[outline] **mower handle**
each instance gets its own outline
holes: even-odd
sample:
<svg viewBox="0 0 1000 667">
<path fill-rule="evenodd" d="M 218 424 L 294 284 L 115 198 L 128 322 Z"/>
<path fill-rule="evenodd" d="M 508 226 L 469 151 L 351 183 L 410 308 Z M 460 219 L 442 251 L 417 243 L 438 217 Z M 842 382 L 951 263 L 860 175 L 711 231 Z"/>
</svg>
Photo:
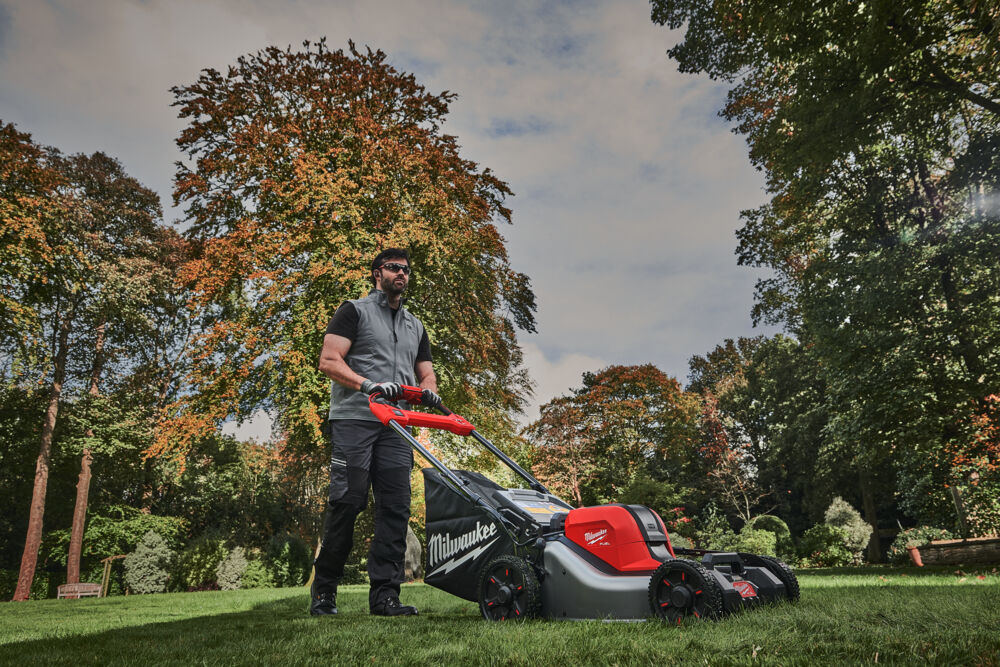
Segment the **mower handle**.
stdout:
<svg viewBox="0 0 1000 667">
<path fill-rule="evenodd" d="M 476 429 L 472 424 L 462 417 L 453 413 L 442 405 L 440 409 L 443 415 L 405 410 L 385 402 L 381 402 L 376 399 L 385 399 L 380 392 L 373 392 L 369 397 L 369 408 L 379 421 L 388 427 L 390 419 L 402 426 L 413 426 L 431 428 L 448 431 L 463 436 L 468 436 Z M 402 395 L 399 400 L 403 400 L 418 405 L 422 403 L 423 390 L 417 387 L 402 385 Z"/>
<path fill-rule="evenodd" d="M 369 395 L 369 408 L 376 418 L 384 425 L 397 431 L 429 461 L 442 472 L 447 471 L 450 480 L 454 475 L 421 445 L 407 433 L 405 427 L 412 426 L 431 428 L 448 431 L 461 436 L 471 436 L 496 456 L 513 471 L 525 480 L 533 490 L 542 493 L 549 493 L 547 488 L 491 442 L 476 431 L 474 425 L 462 417 L 452 412 L 442 405 L 437 407 L 443 414 L 439 415 L 430 413 L 404 410 L 395 405 L 378 400 L 384 398 L 379 390 Z M 405 400 L 410 403 L 421 404 L 422 400 L 423 390 L 417 387 L 402 385 L 402 394 L 398 400 Z M 452 481 L 461 485 L 456 477 Z"/>
</svg>

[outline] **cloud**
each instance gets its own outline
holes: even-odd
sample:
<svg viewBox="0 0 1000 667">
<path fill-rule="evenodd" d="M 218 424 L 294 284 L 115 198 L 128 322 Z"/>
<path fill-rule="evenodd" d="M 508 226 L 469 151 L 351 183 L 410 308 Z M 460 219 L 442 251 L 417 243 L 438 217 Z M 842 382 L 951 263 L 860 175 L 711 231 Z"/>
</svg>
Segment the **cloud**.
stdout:
<svg viewBox="0 0 1000 667">
<path fill-rule="evenodd" d="M 503 228 L 513 268 L 529 275 L 538 299 L 538 334 L 524 337 L 528 366 L 545 400 L 579 384 L 579 373 L 612 363 L 652 363 L 683 380 L 690 356 L 705 353 L 724 338 L 752 334 L 749 315 L 756 272 L 736 266 L 734 254 L 739 211 L 763 203 L 762 177 L 748 162 L 745 145 L 716 114 L 726 97 L 724 84 L 677 72 L 664 53 L 680 36 L 651 23 L 647 4 L 591 0 L 585 2 L 428 0 L 420 3 L 384 0 L 270 2 L 237 0 L 111 0 L 22 2 L 7 5 L 7 21 L 0 15 L 0 118 L 67 152 L 103 150 L 120 158 L 128 171 L 169 201 L 174 160 L 180 159 L 173 141 L 182 128 L 168 88 L 194 82 L 202 68 L 224 69 L 241 55 L 272 46 L 299 48 L 303 40 L 327 36 L 330 48 L 346 48 L 348 40 L 385 51 L 391 64 L 414 75 L 431 92 L 458 92 L 443 130 L 458 137 L 463 156 L 491 169 L 512 186 L 513 226 Z"/>
<path fill-rule="evenodd" d="M 240 423 L 235 420 L 228 421 L 223 424 L 221 430 L 223 435 L 231 436 L 241 441 L 251 441 L 259 444 L 271 441 L 274 427 L 274 422 L 271 416 L 264 410 L 257 410 L 244 422 Z"/>
<path fill-rule="evenodd" d="M 576 353 L 560 354 L 556 352 L 546 355 L 538 345 L 532 342 L 522 344 L 525 366 L 531 373 L 536 383 L 534 395 L 526 408 L 522 423 L 526 425 L 538 419 L 540 406 L 557 397 L 568 394 L 570 389 L 581 386 L 583 372 L 595 371 L 610 365 L 607 361 L 596 357 Z"/>
</svg>

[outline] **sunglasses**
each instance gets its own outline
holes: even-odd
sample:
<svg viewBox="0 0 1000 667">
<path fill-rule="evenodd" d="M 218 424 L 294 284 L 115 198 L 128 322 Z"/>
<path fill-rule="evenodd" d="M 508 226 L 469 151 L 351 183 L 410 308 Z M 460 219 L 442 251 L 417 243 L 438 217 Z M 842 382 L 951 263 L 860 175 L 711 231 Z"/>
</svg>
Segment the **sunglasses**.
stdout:
<svg viewBox="0 0 1000 667">
<path fill-rule="evenodd" d="M 382 269 L 386 269 L 393 272 L 401 272 L 406 275 L 409 275 L 411 271 L 410 266 L 398 263 L 385 263 L 378 268 Z"/>
</svg>

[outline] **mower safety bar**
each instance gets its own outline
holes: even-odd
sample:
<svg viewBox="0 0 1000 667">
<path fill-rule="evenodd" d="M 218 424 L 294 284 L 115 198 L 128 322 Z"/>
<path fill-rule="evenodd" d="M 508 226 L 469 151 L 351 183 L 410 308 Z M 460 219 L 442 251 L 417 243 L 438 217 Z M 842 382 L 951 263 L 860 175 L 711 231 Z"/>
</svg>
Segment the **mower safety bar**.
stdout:
<svg viewBox="0 0 1000 667">
<path fill-rule="evenodd" d="M 410 426 L 424 427 L 445 430 L 463 436 L 469 436 L 476 428 L 469 422 L 460 416 L 449 411 L 443 415 L 403 410 L 394 405 L 377 401 L 381 397 L 381 393 L 373 393 L 369 398 L 370 410 L 384 425 L 388 426 L 390 421 L 394 421 L 403 427 Z M 422 390 L 404 385 L 402 399 L 411 403 L 420 404 Z"/>
<path fill-rule="evenodd" d="M 463 436 L 471 436 L 496 456 L 506 465 L 528 483 L 531 489 L 541 493 L 549 493 L 547 488 L 487 439 L 477 432 L 472 424 L 462 417 L 452 412 L 442 405 L 439 408 L 443 415 L 404 410 L 394 405 L 378 400 L 385 400 L 379 391 L 369 395 L 369 407 L 372 412 L 384 425 L 392 427 L 395 422 L 405 434 L 405 427 L 412 426 L 431 428 L 448 431 Z M 403 385 L 401 399 L 414 404 L 421 404 L 423 390 L 417 387 Z M 435 458 L 411 436 L 411 444 L 429 461 L 437 468 L 443 472 L 448 469 Z M 449 469 L 446 474 L 450 478 L 454 476 Z"/>
</svg>

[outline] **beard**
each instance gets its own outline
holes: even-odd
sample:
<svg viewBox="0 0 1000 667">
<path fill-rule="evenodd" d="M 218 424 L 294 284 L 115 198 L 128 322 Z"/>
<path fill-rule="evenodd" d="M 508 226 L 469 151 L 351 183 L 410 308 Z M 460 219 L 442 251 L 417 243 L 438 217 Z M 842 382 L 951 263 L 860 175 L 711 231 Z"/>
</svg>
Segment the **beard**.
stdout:
<svg viewBox="0 0 1000 667">
<path fill-rule="evenodd" d="M 402 287 L 401 287 L 396 284 L 396 280 L 398 276 L 395 274 L 389 277 L 383 275 L 380 281 L 380 286 L 383 292 L 384 292 L 388 295 L 401 295 L 405 290 L 409 282 L 405 281 Z"/>
</svg>

